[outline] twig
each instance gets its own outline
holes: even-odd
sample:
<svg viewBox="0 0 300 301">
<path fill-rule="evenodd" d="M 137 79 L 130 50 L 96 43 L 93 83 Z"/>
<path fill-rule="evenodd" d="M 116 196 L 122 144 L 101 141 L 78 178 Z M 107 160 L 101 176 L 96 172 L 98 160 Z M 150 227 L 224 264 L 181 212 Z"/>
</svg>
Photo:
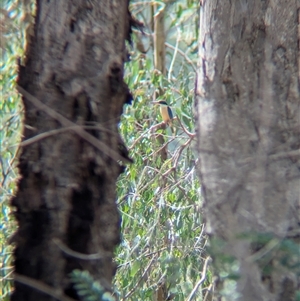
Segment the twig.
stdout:
<svg viewBox="0 0 300 301">
<path fill-rule="evenodd" d="M 174 158 L 174 163 L 171 168 L 166 171 L 166 172 L 161 175 L 165 177 L 168 175 L 168 174 L 175 170 L 178 164 L 179 159 L 184 149 L 190 144 L 193 139 L 193 137 L 191 137 L 188 141 L 181 145 L 179 149 L 177 150 L 175 155 L 174 154 L 175 159 Z M 175 156 L 176 155 L 176 158 Z"/>
<path fill-rule="evenodd" d="M 152 127 L 150 128 L 136 139 L 128 149 L 130 150 L 133 149 L 133 148 L 142 138 L 146 136 L 147 133 L 148 135 L 148 132 L 152 130 Z"/>
<path fill-rule="evenodd" d="M 153 132 L 157 129 L 160 129 L 165 127 L 166 125 L 167 124 L 163 121 L 159 123 L 152 126 L 151 126 L 149 130 L 152 132 Z"/>
<path fill-rule="evenodd" d="M 66 127 L 74 127 L 73 131 L 79 136 L 88 142 L 109 157 L 115 160 L 116 162 L 121 161 L 129 163 L 131 162 L 129 160 L 123 157 L 104 143 L 85 131 L 81 126 L 79 129 L 77 125 L 60 114 L 43 103 L 35 97 L 18 85 L 17 86 L 17 90 L 28 100 L 41 110 L 42 110 L 51 117 L 59 122 Z"/>
<path fill-rule="evenodd" d="M 194 245 L 193 249 L 195 249 L 197 245 L 200 241 L 202 239 L 205 227 L 205 224 L 203 224 L 202 227 L 200 234 L 197 240 Z"/>
<path fill-rule="evenodd" d="M 4 186 L 6 179 L 6 178 L 8 174 L 8 172 L 6 173 L 5 174 L 4 167 L 5 169 L 4 164 L 1 156 L 0 158 L 0 162 L 1 168 L 2 178 L 3 178 L 2 180 L 1 187 L 5 187 Z"/>
<path fill-rule="evenodd" d="M 280 243 L 280 241 L 281 240 L 273 238 L 275 239 L 270 240 L 264 247 L 257 252 L 250 256 L 246 258 L 246 261 L 251 263 L 257 261 L 265 255 L 270 252 L 271 252 L 272 249 L 277 248 Z"/>
<path fill-rule="evenodd" d="M 18 274 L 14 274 L 14 281 L 18 282 L 33 288 L 54 298 L 61 301 L 77 301 L 65 295 L 61 292 L 60 292 L 56 289 L 40 281 Z"/>
<path fill-rule="evenodd" d="M 206 277 L 206 273 L 208 265 L 208 264 L 211 260 L 211 257 L 207 257 L 204 263 L 204 265 L 203 267 L 201 279 L 199 280 L 193 289 L 189 296 L 186 300 L 187 301 L 191 301 L 194 297 L 194 296 L 196 293 L 200 285 L 205 281 Z"/>
<path fill-rule="evenodd" d="M 286 151 L 288 152 L 282 152 L 270 155 L 270 159 L 274 160 L 283 159 L 288 157 L 292 157 L 296 156 L 294 157 L 300 156 L 300 149 L 296 149 L 298 150 Z"/>
<path fill-rule="evenodd" d="M 177 51 L 180 55 L 181 54 L 192 67 L 195 72 L 197 72 L 197 70 L 195 66 L 191 60 L 191 59 L 187 57 L 187 56 L 183 51 L 178 48 Z M 172 49 L 173 50 L 177 49 L 172 45 L 168 43 L 165 43 L 165 44 L 167 47 Z"/>
<path fill-rule="evenodd" d="M 61 250 L 68 255 L 82 260 L 94 260 L 112 257 L 112 254 L 109 252 L 104 252 L 107 254 L 94 253 L 96 254 L 85 254 L 75 251 L 71 249 L 60 241 L 59 239 L 53 239 L 53 241 L 59 248 Z"/>
<path fill-rule="evenodd" d="M 184 149 L 192 142 L 193 138 L 192 136 L 190 139 L 183 144 L 181 146 L 177 152 L 175 161 L 174 162 L 174 168 L 176 168 L 178 164 L 179 159 Z"/>
<path fill-rule="evenodd" d="M 167 250 L 167 247 L 163 247 L 155 251 L 148 253 L 146 252 L 150 252 L 148 250 L 143 253 L 137 257 L 119 265 L 118 264 L 118 269 L 119 269 L 135 261 L 137 261 L 144 258 L 153 256 L 154 255 L 158 254 L 163 251 Z"/>
<path fill-rule="evenodd" d="M 181 126 L 184 132 L 190 137 L 194 138 L 196 135 L 195 133 L 192 133 L 187 130 L 183 125 L 179 118 L 176 117 L 176 118 Z"/>
<path fill-rule="evenodd" d="M 156 256 L 154 256 L 151 260 L 147 267 L 145 268 L 144 272 L 141 276 L 139 280 L 137 281 L 135 286 L 124 296 L 125 297 L 120 300 L 124 301 L 125 300 L 132 295 L 137 288 L 140 284 L 142 280 L 145 276 L 152 265 L 154 261 L 156 258 Z"/>
<path fill-rule="evenodd" d="M 153 157 L 155 155 L 160 153 L 163 149 L 167 147 L 167 145 L 168 145 L 175 140 L 175 137 L 173 137 L 173 138 L 169 140 L 164 144 L 157 150 L 153 152 L 149 155 L 149 157 Z M 168 162 L 170 160 L 169 158 Z"/>
<path fill-rule="evenodd" d="M 99 130 L 108 132 L 112 134 L 114 134 L 112 132 L 103 127 L 97 126 L 89 126 L 73 125 L 75 126 L 66 127 L 48 131 L 39 134 L 20 143 L 20 146 L 24 147 L 43 139 L 62 133 L 67 131 L 72 130 L 74 131 L 76 128 L 91 129 Z"/>
<path fill-rule="evenodd" d="M 183 51 L 178 48 L 177 51 L 181 56 L 183 56 L 186 61 L 190 64 L 196 74 L 197 71 L 197 68 L 196 67 L 192 61 Z M 177 49 L 176 48 L 176 47 L 166 42 L 165 41 L 165 46 L 173 50 Z M 145 32 L 143 33 L 147 36 L 152 36 L 152 34 L 150 33 Z M 138 32 L 138 31 L 133 29 L 133 32 Z"/>
<path fill-rule="evenodd" d="M 298 150 L 294 150 L 283 152 L 279 152 L 274 154 L 268 155 L 268 160 L 279 160 L 284 159 L 290 157 L 299 157 L 300 155 L 300 149 L 296 149 Z M 256 156 L 248 157 L 237 162 L 238 166 L 241 165 L 253 163 L 255 163 L 255 159 L 256 161 L 259 157 L 257 154 Z M 212 152 L 209 150 L 205 150 L 203 149 L 199 151 L 203 151 Z"/>
<path fill-rule="evenodd" d="M 5 277 L 0 278 L 0 282 L 4 283 L 2 282 L 5 280 L 12 280 L 12 278 L 8 278 L 14 273 L 13 267 L 10 267 L 5 270 L 11 269 L 11 271 L 4 276 Z M 3 270 L 3 269 L 4 268 L 0 269 Z"/>
<path fill-rule="evenodd" d="M 207 289 L 205 295 L 203 299 L 203 301 L 207 301 L 206 300 L 208 296 L 211 292 L 211 290 L 213 287 L 213 283 L 211 283 Z"/>
<path fill-rule="evenodd" d="M 168 79 L 169 81 L 171 80 L 171 76 L 173 68 L 177 54 L 178 50 L 179 41 L 181 36 L 180 33 L 180 31 L 177 27 L 178 36 L 177 34 L 176 45 L 174 51 L 174 52 L 171 63 L 169 69 L 168 75 Z"/>
</svg>

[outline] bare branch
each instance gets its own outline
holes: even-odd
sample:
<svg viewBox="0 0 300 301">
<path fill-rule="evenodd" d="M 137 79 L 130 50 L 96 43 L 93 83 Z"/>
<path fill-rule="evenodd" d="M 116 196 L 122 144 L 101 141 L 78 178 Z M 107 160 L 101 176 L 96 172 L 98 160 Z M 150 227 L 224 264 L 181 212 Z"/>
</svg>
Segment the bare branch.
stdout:
<svg viewBox="0 0 300 301">
<path fill-rule="evenodd" d="M 45 132 L 44 132 L 26 140 L 20 143 L 20 146 L 24 147 L 43 139 L 71 130 L 73 131 L 77 129 L 76 128 L 88 129 L 92 129 L 97 130 L 108 132 L 112 135 L 113 135 L 112 131 L 110 131 L 103 127 L 99 126 L 89 126 L 73 125 L 75 126 L 66 127 L 58 129 L 52 130 Z"/>
<path fill-rule="evenodd" d="M 37 290 L 50 296 L 51 296 L 56 299 L 62 301 L 75 301 L 74 299 L 69 297 L 65 295 L 61 292 L 56 290 L 52 287 L 40 281 L 18 274 L 14 274 L 14 280 L 17 282 L 21 283 Z"/>
<path fill-rule="evenodd" d="M 205 281 L 206 277 L 207 268 L 209 263 L 210 261 L 211 263 L 211 257 L 207 257 L 204 263 L 203 269 L 202 271 L 202 275 L 200 279 L 195 286 L 189 296 L 186 300 L 187 301 L 191 301 L 196 293 L 200 285 Z"/>
<path fill-rule="evenodd" d="M 156 258 L 156 256 L 153 256 L 147 267 L 145 269 L 139 280 L 137 281 L 135 286 L 124 296 L 125 297 L 120 300 L 124 301 L 125 300 L 133 294 L 136 289 L 137 289 L 141 282 L 144 278 Z"/>
<path fill-rule="evenodd" d="M 60 241 L 62 240 L 57 239 L 53 239 L 53 241 L 59 248 L 61 250 L 66 254 L 72 257 L 74 257 L 83 260 L 94 260 L 106 258 L 111 258 L 112 256 L 113 255 L 109 252 L 100 252 L 105 254 L 96 253 L 94 254 L 85 254 L 75 251 L 71 249 L 67 246 Z"/>
<path fill-rule="evenodd" d="M 186 60 L 192 67 L 195 72 L 197 72 L 196 66 L 194 64 L 190 59 L 183 51 L 178 48 L 177 51 L 179 54 L 183 56 Z M 165 43 L 166 46 L 171 49 L 175 50 L 176 48 L 172 45 L 168 43 Z"/>
<path fill-rule="evenodd" d="M 179 118 L 177 117 L 173 118 L 176 119 L 177 119 L 183 130 L 188 136 L 193 138 L 197 135 L 194 133 L 192 133 L 187 130 L 183 125 Z"/>
<path fill-rule="evenodd" d="M 88 142 L 109 157 L 113 159 L 118 162 L 119 161 L 130 163 L 130 161 L 122 156 L 118 153 L 96 138 L 87 132 L 82 128 L 78 128 L 78 125 L 77 125 L 43 103 L 35 97 L 18 85 L 17 90 L 28 100 L 32 103 L 38 108 L 46 113 L 51 117 L 59 122 L 66 127 L 73 127 L 73 131 L 79 136 Z"/>
</svg>

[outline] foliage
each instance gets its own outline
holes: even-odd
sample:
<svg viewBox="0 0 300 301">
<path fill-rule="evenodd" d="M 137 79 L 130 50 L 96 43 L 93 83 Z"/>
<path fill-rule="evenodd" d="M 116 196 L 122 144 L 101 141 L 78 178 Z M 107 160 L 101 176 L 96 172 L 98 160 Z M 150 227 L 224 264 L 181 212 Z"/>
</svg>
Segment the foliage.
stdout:
<svg viewBox="0 0 300 301">
<path fill-rule="evenodd" d="M 151 2 L 132 1 L 131 8 L 133 14 L 146 23 L 145 35 L 141 37 L 138 32 L 134 37 L 136 43 L 144 42 L 144 49 L 148 49 L 147 55 L 140 53 L 134 45 L 131 55 L 131 60 L 126 67 L 126 79 L 134 98 L 132 105 L 125 108 L 120 126 L 120 130 L 129 148 L 134 164 L 128 166 L 118 183 L 119 204 L 122 217 L 122 242 L 117 251 L 118 270 L 115 281 L 121 300 L 152 300 L 154 293 L 162 287 L 165 291 L 165 297 L 172 297 L 176 300 L 183 300 L 190 294 L 202 271 L 203 263 L 202 257 L 205 240 L 203 236 L 199 196 L 200 192 L 200 185 L 195 173 L 196 158 L 193 152 L 193 139 L 184 131 L 182 124 L 189 132 L 193 132 L 193 104 L 195 73 L 193 65 L 197 60 L 194 47 L 197 43 L 197 21 L 198 1 L 182 1 L 164 6 L 167 28 L 166 44 L 172 47 L 167 47 L 167 76 L 163 76 L 154 66 L 150 26 L 151 16 Z M 174 136 L 169 128 L 155 127 L 162 121 L 157 108 L 151 102 L 160 99 L 167 100 L 178 119 L 173 121 L 176 130 Z M 168 151 L 168 158 L 164 161 L 159 153 L 164 146 Z M 164 137 L 164 144 L 158 138 L 159 134 Z M 160 97 L 155 96 L 155 91 L 161 91 Z M 206 285 L 212 280 L 209 276 Z"/>
<path fill-rule="evenodd" d="M 202 259 L 205 242 L 199 201 L 200 185 L 195 173 L 196 158 L 193 152 L 193 137 L 189 136 L 183 128 L 192 133 L 194 123 L 192 110 L 198 30 L 198 9 L 199 1 L 183 0 L 174 2 L 153 1 L 132 1 L 131 10 L 134 16 L 145 23 L 144 36 L 136 31 L 133 36 L 134 44 L 131 50 L 131 60 L 126 67 L 126 80 L 134 96 L 133 104 L 124 108 L 124 113 L 120 125 L 120 131 L 130 151 L 130 155 L 134 160 L 134 164 L 130 165 L 118 181 L 118 201 L 122 219 L 122 243 L 116 251 L 118 270 L 115 280 L 116 289 L 123 300 L 151 300 L 155 291 L 160 287 L 165 289 L 168 296 L 173 296 L 175 300 L 183 300 L 188 296 L 201 276 L 203 263 Z M 28 27 L 28 15 L 33 9 L 29 1 L 12 1 L 4 0 L 1 12 L 7 22 L 0 24 L 4 29 L 2 39 L 1 83 L 3 88 L 0 110 L 2 123 L 1 134 L 1 213 L 1 261 L 3 265 L 1 269 L 1 295 L 6 301 L 11 288 L 11 248 L 7 242 L 15 227 L 8 204 L 9 198 L 15 193 L 17 177 L 16 169 L 18 145 L 20 138 L 22 119 L 22 106 L 15 88 L 17 59 L 21 56 L 25 47 L 25 33 Z M 158 70 L 154 70 L 151 32 L 152 5 L 155 4 L 165 10 L 167 38 L 166 43 L 166 55 L 167 75 L 163 76 Z M 87 272 L 73 271 L 71 277 L 80 295 L 86 300 L 99 300 L 102 293 L 102 301 L 108 296 Z M 158 99 L 164 99 L 170 104 L 178 120 L 174 120 L 175 134 L 171 132 L 169 127 L 155 127 L 161 123 L 158 108 L 151 104 L 157 90 L 162 92 Z M 140 38 L 148 54 L 139 53 L 137 47 Z M 167 148 L 168 158 L 164 161 L 159 153 L 163 147 Z M 209 272 L 204 287 L 211 282 L 211 276 Z M 163 136 L 164 144 L 158 139 Z"/>
<path fill-rule="evenodd" d="M 251 241 L 252 250 L 255 252 L 252 256 L 252 260 L 257 262 L 262 271 L 262 275 L 266 277 L 270 275 L 272 269 L 277 269 L 281 271 L 287 270 L 294 271 L 299 278 L 300 274 L 300 256 L 299 258 L 300 246 L 298 242 L 298 244 L 293 240 L 289 238 L 280 238 L 276 237 L 271 233 L 246 233 L 240 237 Z M 276 260 L 276 265 L 271 264 Z"/>
<path fill-rule="evenodd" d="M 247 241 L 249 242 L 249 247 L 252 255 L 247 258 L 249 262 L 257 263 L 261 271 L 262 278 L 268 279 L 272 274 L 273 271 L 278 271 L 283 275 L 287 275 L 291 272 L 295 272 L 296 276 L 300 277 L 300 259 L 299 255 L 300 245 L 290 238 L 282 238 L 276 237 L 273 233 L 255 232 L 240 233 L 236 239 Z M 239 261 L 233 256 L 226 254 L 224 250 L 228 250 L 230 242 L 217 238 L 211 238 L 206 250 L 213 257 L 215 272 L 223 282 L 223 289 L 220 293 L 234 301 L 233 295 L 235 290 L 233 286 L 236 285 L 236 280 L 240 279 L 239 270 Z"/>
<path fill-rule="evenodd" d="M 24 36 L 27 24 L 25 18 L 27 14 L 28 6 L 23 5 L 21 1 L 2 0 L 0 9 L 1 18 L 0 22 L 1 30 L 0 44 L 1 50 L 1 69 L 0 82 L 2 89 L 0 104 L 0 117 L 1 121 L 0 136 L 1 145 L 0 152 L 0 222 L 0 246 L 1 244 L 0 255 L 1 260 L 0 275 L 1 279 L 0 286 L 0 294 L 3 300 L 8 300 L 11 289 L 12 260 L 11 256 L 12 248 L 8 243 L 9 238 L 15 230 L 15 226 L 11 211 L 8 205 L 9 199 L 16 193 L 16 182 L 18 177 L 18 173 L 16 168 L 18 151 L 18 146 L 21 134 L 22 116 L 22 108 L 19 96 L 15 89 L 17 73 L 17 61 L 22 56 L 25 42 Z"/>
<path fill-rule="evenodd" d="M 134 46 L 129 45 L 131 60 L 126 66 L 126 80 L 134 97 L 132 105 L 125 107 L 120 126 L 120 131 L 134 161 L 120 177 L 117 185 L 118 203 L 122 220 L 122 242 L 116 251 L 117 273 L 115 279 L 115 289 L 120 300 L 158 300 L 155 293 L 162 291 L 166 300 L 187 300 L 205 273 L 206 277 L 194 296 L 198 300 L 206 299 L 205 294 L 213 281 L 211 271 L 203 267 L 207 251 L 211 255 L 223 285 L 222 295 L 233 301 L 237 296 L 232 293 L 239 277 L 239 267 L 236 258 L 225 254 L 226 242 L 219 239 L 211 239 L 210 247 L 206 248 L 206 239 L 203 234 L 204 230 L 201 211 L 200 184 L 195 173 L 197 158 L 193 151 L 193 106 L 195 71 L 199 24 L 198 18 L 199 4 L 198 0 L 160 1 L 133 0 L 130 9 L 134 16 L 145 23 L 144 33 L 135 30 L 133 36 Z M 10 198 L 16 191 L 17 172 L 16 167 L 22 120 L 22 106 L 15 88 L 17 73 L 17 60 L 22 56 L 25 45 L 25 36 L 33 8 L 30 0 L 1 0 L 1 73 L 2 97 L 0 103 L 1 128 L 0 133 L 0 179 L 1 187 L 0 212 L 1 274 L 0 295 L 4 301 L 8 300 L 11 289 L 12 259 L 8 239 L 14 231 L 15 226 L 8 203 Z M 253 252 L 249 259 L 258 264 L 261 269 L 263 277 L 268 277 L 273 268 L 299 272 L 299 246 L 291 239 L 279 239 L 268 233 L 246 233 L 239 238 L 248 240 Z M 115 296 L 108 292 L 86 271 L 74 270 L 70 277 L 80 297 L 84 300 L 115 300 Z M 155 69 L 153 58 L 153 19 L 162 9 L 165 13 L 166 35 L 166 75 Z M 177 119 L 172 122 L 176 132 L 171 131 L 170 127 L 163 125 L 157 107 L 153 106 L 152 100 L 165 100 L 170 104 Z M 162 156 L 163 149 L 167 149 L 167 159 Z M 300 300 L 299 290 L 295 300 Z M 276 266 L 269 264 L 276 261 Z"/>
<path fill-rule="evenodd" d="M 87 271 L 74 270 L 71 274 L 71 279 L 79 296 L 83 298 L 84 301 L 115 301 L 116 299 L 112 294 L 104 289 L 99 282 L 95 281 L 95 279 L 91 276 L 89 272 Z"/>
</svg>

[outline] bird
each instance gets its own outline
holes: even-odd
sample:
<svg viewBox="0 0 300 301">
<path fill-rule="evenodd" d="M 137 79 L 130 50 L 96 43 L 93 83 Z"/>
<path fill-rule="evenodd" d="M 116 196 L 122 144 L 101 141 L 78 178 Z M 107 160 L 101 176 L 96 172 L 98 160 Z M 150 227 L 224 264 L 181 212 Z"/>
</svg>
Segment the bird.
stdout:
<svg viewBox="0 0 300 301">
<path fill-rule="evenodd" d="M 160 105 L 160 112 L 163 120 L 166 124 L 171 125 L 172 125 L 173 114 L 171 109 L 168 105 L 166 101 L 161 100 L 161 101 L 152 102 L 155 104 Z"/>
</svg>

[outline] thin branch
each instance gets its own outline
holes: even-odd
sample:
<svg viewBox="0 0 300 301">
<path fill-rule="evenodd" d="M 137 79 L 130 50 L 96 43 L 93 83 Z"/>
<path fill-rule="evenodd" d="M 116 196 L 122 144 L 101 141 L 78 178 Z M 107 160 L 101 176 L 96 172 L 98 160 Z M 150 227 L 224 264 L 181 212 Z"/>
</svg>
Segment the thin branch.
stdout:
<svg viewBox="0 0 300 301">
<path fill-rule="evenodd" d="M 178 47 L 177 51 L 179 54 L 183 56 L 186 60 L 192 67 L 195 72 L 197 72 L 197 68 L 196 67 L 189 57 L 181 50 Z M 168 43 L 165 43 L 165 45 L 169 48 L 173 50 L 176 50 L 176 48 L 172 45 Z"/>
<path fill-rule="evenodd" d="M 209 295 L 209 294 L 213 293 L 212 288 L 213 290 L 213 284 L 212 282 L 206 290 L 205 297 L 204 295 L 203 301 L 207 301 L 206 300 Z"/>
<path fill-rule="evenodd" d="M 197 71 L 197 68 L 196 67 L 192 61 L 183 51 L 178 48 L 177 51 L 181 56 L 183 56 L 186 61 L 190 64 L 196 74 Z M 176 47 L 166 42 L 165 41 L 165 46 L 173 50 L 176 50 Z M 145 32 L 143 33 L 147 36 L 152 36 L 152 34 L 150 33 Z M 133 29 L 133 32 L 138 32 L 137 30 Z"/>
<path fill-rule="evenodd" d="M 190 139 L 183 144 L 181 146 L 177 152 L 175 161 L 174 162 L 174 168 L 176 168 L 178 164 L 179 159 L 184 149 L 192 142 L 193 138 L 192 136 Z"/>
<path fill-rule="evenodd" d="M 66 127 L 74 127 L 73 131 L 79 136 L 88 142 L 106 155 L 111 158 L 117 162 L 120 161 L 130 163 L 130 161 L 119 154 L 104 143 L 93 136 L 87 132 L 82 128 L 78 128 L 78 125 L 77 125 L 43 103 L 35 97 L 18 85 L 17 86 L 17 90 L 28 100 L 38 108 L 43 111 L 51 117 L 59 122 Z"/>
<path fill-rule="evenodd" d="M 153 5 L 158 4 L 164 7 L 165 7 L 165 4 L 160 1 L 139 1 L 141 2 L 130 3 L 130 8 L 132 8 L 136 6 L 145 6 L 146 4 Z"/>
<path fill-rule="evenodd" d="M 4 280 L 5 280 L 9 281 L 14 279 L 10 278 L 9 278 L 14 272 L 13 267 L 9 267 L 9 269 L 13 270 L 11 271 L 4 276 L 5 277 L 0 278 L 0 282 L 2 282 L 2 284 Z M 0 269 L 3 270 L 3 269 L 4 268 Z"/>
<path fill-rule="evenodd" d="M 125 297 L 120 300 L 124 301 L 125 300 L 132 295 L 137 288 L 139 286 L 141 282 L 144 278 L 156 258 L 156 256 L 153 256 L 151 260 L 147 267 L 145 269 L 139 280 L 137 281 L 135 286 L 124 296 Z"/>
<path fill-rule="evenodd" d="M 179 161 L 179 159 L 184 149 L 192 142 L 193 138 L 192 136 L 188 141 L 181 145 L 179 149 L 177 150 L 175 155 L 174 154 L 175 159 L 174 158 L 174 163 L 171 168 L 161 175 L 165 177 L 170 173 L 176 169 Z M 176 158 L 175 156 L 176 155 Z"/>
<path fill-rule="evenodd" d="M 177 32 L 178 32 L 176 41 L 176 45 L 174 51 L 171 63 L 169 68 L 168 77 L 169 82 L 171 79 L 172 72 L 175 61 L 177 55 L 178 49 L 179 41 L 181 37 L 180 32 L 180 31 L 177 27 Z"/>
<path fill-rule="evenodd" d="M 281 240 L 273 238 L 275 239 L 270 240 L 264 247 L 257 252 L 250 256 L 246 258 L 246 261 L 249 262 L 255 262 L 257 261 L 265 255 L 270 252 L 271 252 L 271 250 L 279 246 L 280 241 Z"/>
<path fill-rule="evenodd" d="M 204 282 L 206 278 L 206 274 L 208 265 L 211 260 L 211 257 L 207 257 L 204 263 L 201 279 L 199 280 L 193 289 L 189 296 L 186 300 L 187 301 L 191 301 L 194 297 L 194 296 L 202 283 Z"/>
<path fill-rule="evenodd" d="M 157 154 L 158 154 L 172 142 L 175 140 L 175 137 L 172 137 L 172 139 L 170 139 L 165 143 L 157 150 L 156 150 L 149 155 L 149 157 L 152 157 L 156 155 Z M 166 160 L 169 161 L 170 161 L 170 159 Z"/>
<path fill-rule="evenodd" d="M 190 137 L 194 138 L 196 135 L 195 133 L 192 133 L 187 130 L 183 125 L 181 121 L 178 117 L 175 117 L 174 120 L 176 118 L 178 121 L 184 132 Z"/>
<path fill-rule="evenodd" d="M 63 301 L 77 301 L 65 295 L 61 292 L 54 288 L 40 281 L 18 274 L 14 274 L 14 281 L 21 283 L 35 289 L 52 297 L 58 300 Z"/>
<path fill-rule="evenodd" d="M 163 121 L 161 122 L 156 124 L 152 126 L 151 126 L 149 130 L 152 132 L 153 132 L 157 129 L 164 129 L 166 125 L 167 124 Z"/>
<path fill-rule="evenodd" d="M 273 154 L 267 156 L 268 160 L 278 160 L 285 159 L 291 157 L 299 157 L 300 155 L 300 149 L 296 150 L 293 150 L 284 152 L 280 152 Z M 255 156 L 249 157 L 237 162 L 238 166 L 246 164 L 255 163 L 257 159 L 258 159 L 262 156 L 256 155 Z M 200 151 L 205 152 L 211 152 L 210 150 L 204 149 L 200 149 Z"/>
<path fill-rule="evenodd" d="M 119 266 L 118 264 L 118 269 L 120 269 L 136 261 L 143 259 L 147 257 L 151 257 L 151 256 L 159 254 L 163 251 L 167 250 L 167 247 L 163 247 L 155 251 L 148 253 L 146 252 L 150 252 L 148 250 L 143 253 L 137 257 L 121 264 Z"/>
<path fill-rule="evenodd" d="M 295 157 L 300 156 L 300 149 L 296 150 L 295 150 L 284 152 L 282 152 L 270 155 L 270 159 L 274 160 L 283 159 L 289 157 Z"/>
<path fill-rule="evenodd" d="M 113 255 L 109 252 L 103 252 L 107 255 L 98 253 L 92 254 L 85 254 L 75 251 L 71 249 L 60 241 L 59 239 L 53 239 L 53 241 L 59 248 L 61 250 L 66 254 L 72 257 L 74 257 L 83 260 L 94 260 L 107 258 L 111 258 L 112 256 Z"/>
<path fill-rule="evenodd" d="M 89 126 L 73 125 L 75 126 L 66 127 L 48 131 L 39 134 L 20 143 L 20 146 L 24 147 L 43 139 L 62 133 L 71 130 L 73 131 L 79 128 L 87 129 L 91 129 L 103 131 L 108 132 L 113 135 L 112 131 L 110 131 L 103 127 L 97 126 Z"/>
<path fill-rule="evenodd" d="M 0 157 L 1 172 L 2 176 L 2 180 L 1 187 L 5 187 L 4 186 L 6 179 L 6 178 L 8 174 L 8 171 L 6 174 L 4 170 L 5 168 L 4 163 L 2 159 L 2 157 Z"/>
<path fill-rule="evenodd" d="M 10 166 L 8 166 L 6 171 L 4 171 L 4 164 L 1 157 L 0 156 L 0 160 L 2 168 L 2 177 L 3 175 L 2 184 L 1 182 L 0 186 L 2 189 L 5 185 L 6 180 L 11 171 L 13 171 L 13 165 L 15 160 L 18 156 L 20 148 L 19 146 L 17 150 L 13 155 L 13 156 L 10 161 L 8 159 L 7 164 Z M 10 148 L 9 146 L 8 150 Z"/>
<path fill-rule="evenodd" d="M 149 133 L 149 131 L 153 130 L 152 128 L 154 127 L 152 127 L 150 128 L 138 137 L 132 144 L 128 149 L 130 150 L 133 149 L 136 144 L 144 137 Z"/>
<path fill-rule="evenodd" d="M 197 245 L 203 237 L 204 230 L 205 228 L 205 224 L 203 224 L 201 230 L 200 234 L 197 240 L 194 245 L 193 249 L 195 249 Z"/>
</svg>

